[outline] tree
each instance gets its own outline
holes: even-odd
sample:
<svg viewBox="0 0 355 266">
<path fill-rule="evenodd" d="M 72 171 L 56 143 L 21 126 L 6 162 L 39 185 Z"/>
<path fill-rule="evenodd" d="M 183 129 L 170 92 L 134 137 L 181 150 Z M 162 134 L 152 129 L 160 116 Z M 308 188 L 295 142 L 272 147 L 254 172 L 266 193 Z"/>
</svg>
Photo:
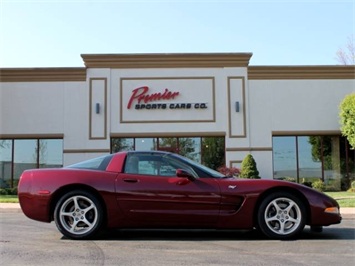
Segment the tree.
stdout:
<svg viewBox="0 0 355 266">
<path fill-rule="evenodd" d="M 330 136 L 310 136 L 308 141 L 312 146 L 312 160 L 315 162 L 322 162 L 323 159 L 323 164 L 324 170 L 331 170 L 333 169 L 332 160 L 332 137 Z"/>
<path fill-rule="evenodd" d="M 10 144 L 8 140 L 0 140 L 0 148 L 7 148 L 11 145 Z"/>
<path fill-rule="evenodd" d="M 159 141 L 159 149 L 177 153 L 188 158 L 192 160 L 197 160 L 198 154 L 199 151 L 196 150 L 195 141 L 191 138 L 177 138 L 174 137 L 170 138 L 160 138 Z"/>
<path fill-rule="evenodd" d="M 348 42 L 346 48 L 341 48 L 337 51 L 336 56 L 336 60 L 340 63 L 344 65 L 355 65 L 355 49 L 354 36 L 350 36 L 352 37 L 348 37 Z"/>
<path fill-rule="evenodd" d="M 248 154 L 243 160 L 242 162 L 241 169 L 240 177 L 242 178 L 246 178 L 259 179 L 259 171 L 257 170 L 257 166 L 255 161 L 252 155 L 250 154 Z"/>
<path fill-rule="evenodd" d="M 192 160 L 196 161 L 200 151 L 198 150 L 196 150 L 195 141 L 191 138 L 179 138 L 179 154 L 180 154 Z"/>
<path fill-rule="evenodd" d="M 129 151 L 133 150 L 133 146 L 132 139 L 120 138 L 113 138 L 111 141 L 112 151 L 113 153 L 121 151 Z"/>
<path fill-rule="evenodd" d="M 33 155 L 33 159 L 36 163 L 37 159 L 38 159 L 40 163 L 40 165 L 45 165 L 47 164 L 46 159 L 47 161 L 47 141 L 45 140 L 39 140 L 36 144 L 35 152 Z M 39 155 L 39 159 L 38 157 Z M 38 167 L 40 167 L 39 165 Z"/>
<path fill-rule="evenodd" d="M 340 117 L 341 131 L 343 135 L 347 138 L 350 145 L 351 145 L 352 149 L 355 149 L 355 93 L 354 93 L 347 95 L 343 100 L 340 105 Z"/>
<path fill-rule="evenodd" d="M 202 139 L 202 148 L 203 146 L 202 155 L 202 164 L 212 169 L 216 170 L 220 167 L 225 165 L 225 141 L 223 137 L 206 137 Z"/>
</svg>

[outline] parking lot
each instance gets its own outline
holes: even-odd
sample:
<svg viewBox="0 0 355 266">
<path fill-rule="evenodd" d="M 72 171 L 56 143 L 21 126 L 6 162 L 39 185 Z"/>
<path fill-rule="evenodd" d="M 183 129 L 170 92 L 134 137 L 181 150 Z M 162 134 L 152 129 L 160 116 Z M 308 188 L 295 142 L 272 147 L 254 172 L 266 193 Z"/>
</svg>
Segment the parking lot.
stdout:
<svg viewBox="0 0 355 266">
<path fill-rule="evenodd" d="M 0 208 L 0 243 L 1 265 L 142 265 L 146 266 L 167 265 L 340 265 L 355 265 L 355 215 L 346 215 L 341 224 L 324 228 L 323 233 L 312 233 L 307 227 L 299 240 L 286 241 L 268 240 L 255 231 L 235 231 L 169 230 L 121 230 L 110 231 L 98 239 L 89 241 L 75 241 L 66 239 L 58 232 L 54 223 L 49 224 L 33 221 L 24 216 L 19 209 L 7 211 Z"/>
</svg>

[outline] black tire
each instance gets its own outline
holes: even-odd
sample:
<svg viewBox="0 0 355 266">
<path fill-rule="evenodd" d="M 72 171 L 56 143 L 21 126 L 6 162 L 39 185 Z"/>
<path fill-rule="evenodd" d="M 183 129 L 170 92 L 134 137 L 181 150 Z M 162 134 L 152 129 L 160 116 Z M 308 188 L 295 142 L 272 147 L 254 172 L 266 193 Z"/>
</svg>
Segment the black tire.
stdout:
<svg viewBox="0 0 355 266">
<path fill-rule="evenodd" d="M 102 228 L 104 214 L 102 205 L 98 199 L 91 193 L 84 190 L 75 190 L 70 192 L 69 192 L 62 196 L 57 203 L 54 212 L 54 220 L 59 231 L 66 237 L 77 240 L 93 238 Z"/>
<path fill-rule="evenodd" d="M 302 201 L 292 194 L 287 192 L 277 192 L 269 195 L 263 200 L 259 207 L 257 215 L 258 228 L 260 229 L 263 234 L 270 238 L 277 239 L 289 239 L 294 238 L 302 232 L 305 226 L 306 218 L 306 209 Z"/>
</svg>

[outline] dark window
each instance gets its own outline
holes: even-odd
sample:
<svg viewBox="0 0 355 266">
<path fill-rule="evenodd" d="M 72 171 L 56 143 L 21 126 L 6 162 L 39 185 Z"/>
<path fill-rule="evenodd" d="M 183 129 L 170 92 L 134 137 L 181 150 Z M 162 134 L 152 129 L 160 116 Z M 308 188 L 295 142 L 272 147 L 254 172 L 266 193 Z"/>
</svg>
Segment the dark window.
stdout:
<svg viewBox="0 0 355 266">
<path fill-rule="evenodd" d="M 63 140 L 61 139 L 0 139 L 0 188 L 12 187 L 16 187 L 20 176 L 25 169 L 44 168 L 63 167 Z"/>
<path fill-rule="evenodd" d="M 300 183 L 307 182 L 312 182 L 318 179 L 324 180 L 328 190 L 343 190 L 349 187 L 351 180 L 355 180 L 354 171 L 354 151 L 350 150 L 347 140 L 343 137 L 339 136 L 273 136 L 273 157 L 274 179 L 284 179 Z"/>
</svg>

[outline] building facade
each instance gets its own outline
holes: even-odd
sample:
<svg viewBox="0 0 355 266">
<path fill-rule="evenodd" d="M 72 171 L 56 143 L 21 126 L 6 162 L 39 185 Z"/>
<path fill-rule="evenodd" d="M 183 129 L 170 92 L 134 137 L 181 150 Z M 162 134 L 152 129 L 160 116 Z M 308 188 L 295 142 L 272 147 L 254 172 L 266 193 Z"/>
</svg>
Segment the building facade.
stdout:
<svg viewBox="0 0 355 266">
<path fill-rule="evenodd" d="M 165 150 L 179 153 L 216 169 L 220 166 L 239 167 L 244 157 L 249 153 L 253 155 L 262 178 L 292 178 L 299 182 L 307 178 L 320 178 L 340 188 L 342 178 L 354 176 L 354 154 L 339 129 L 339 104 L 345 96 L 355 92 L 355 66 L 249 66 L 250 53 L 208 54 L 83 54 L 84 68 L 0 68 L 0 187 L 15 186 L 23 169 L 65 166 L 85 159 L 120 150 Z"/>
</svg>

